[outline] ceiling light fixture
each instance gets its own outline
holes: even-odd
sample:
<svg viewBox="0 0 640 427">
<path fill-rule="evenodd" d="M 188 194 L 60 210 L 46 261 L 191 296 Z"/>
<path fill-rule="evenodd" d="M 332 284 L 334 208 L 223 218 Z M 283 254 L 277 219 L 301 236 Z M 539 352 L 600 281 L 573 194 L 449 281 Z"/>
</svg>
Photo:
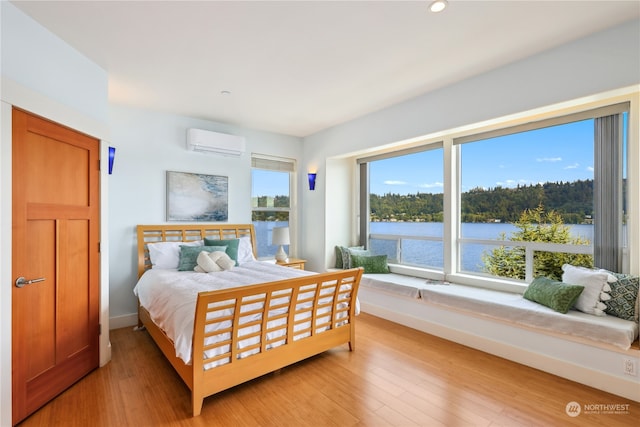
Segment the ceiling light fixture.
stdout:
<svg viewBox="0 0 640 427">
<path fill-rule="evenodd" d="M 429 7 L 430 11 L 435 13 L 443 11 L 447 6 L 448 3 L 447 0 L 436 0 L 431 3 Z"/>
</svg>

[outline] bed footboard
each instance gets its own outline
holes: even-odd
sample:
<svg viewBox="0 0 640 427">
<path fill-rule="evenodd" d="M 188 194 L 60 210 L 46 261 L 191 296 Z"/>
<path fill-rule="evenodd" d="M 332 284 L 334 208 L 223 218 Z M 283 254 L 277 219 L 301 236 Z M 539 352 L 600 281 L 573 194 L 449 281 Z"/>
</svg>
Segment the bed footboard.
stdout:
<svg viewBox="0 0 640 427">
<path fill-rule="evenodd" d="M 193 374 L 191 387 L 193 416 L 199 415 L 205 397 L 289 365 L 347 342 L 350 350 L 355 350 L 355 322 L 357 293 L 363 270 L 358 268 L 230 289 L 200 293 L 197 302 L 193 338 Z"/>
</svg>

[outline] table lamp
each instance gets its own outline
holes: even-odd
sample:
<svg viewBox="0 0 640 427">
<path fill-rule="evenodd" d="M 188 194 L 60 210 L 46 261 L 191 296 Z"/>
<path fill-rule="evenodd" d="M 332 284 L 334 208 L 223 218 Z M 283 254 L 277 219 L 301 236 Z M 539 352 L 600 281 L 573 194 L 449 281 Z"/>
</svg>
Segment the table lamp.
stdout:
<svg viewBox="0 0 640 427">
<path fill-rule="evenodd" d="M 283 247 L 285 245 L 290 245 L 289 227 L 274 227 L 272 231 L 272 245 L 279 245 L 278 251 L 275 255 L 275 259 L 278 261 L 283 261 L 287 260 L 288 256 Z"/>
</svg>

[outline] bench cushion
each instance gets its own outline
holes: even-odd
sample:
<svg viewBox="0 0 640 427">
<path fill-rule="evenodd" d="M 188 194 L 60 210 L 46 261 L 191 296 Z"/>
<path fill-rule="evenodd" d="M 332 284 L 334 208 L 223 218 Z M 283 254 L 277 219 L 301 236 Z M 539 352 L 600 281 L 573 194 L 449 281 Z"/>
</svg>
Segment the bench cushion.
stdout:
<svg viewBox="0 0 640 427">
<path fill-rule="evenodd" d="M 426 280 L 421 278 L 391 273 L 388 274 L 363 274 L 361 279 L 360 286 L 368 287 L 416 299 L 420 298 L 419 290 L 427 287 Z"/>
<path fill-rule="evenodd" d="M 471 314 L 495 319 L 532 328 L 561 334 L 608 345 L 627 350 L 638 336 L 638 322 L 626 320 L 609 315 L 600 317 L 570 309 L 565 315 L 552 309 L 526 299 L 520 294 L 448 283 L 394 273 L 389 274 L 363 274 L 361 281 L 361 286 L 447 307 L 452 309 L 465 311 Z"/>
<path fill-rule="evenodd" d="M 615 346 L 622 349 L 627 350 L 638 335 L 638 327 L 637 323 L 612 316 L 595 316 L 577 311 L 571 310 L 566 314 L 558 313 L 552 309 L 523 298 L 520 294 L 504 292 L 468 286 L 450 284 L 446 286 L 426 286 L 419 290 L 420 298 L 426 302 L 465 311 L 471 312 L 476 315 L 497 319 L 521 325 L 582 338 L 588 340 Z"/>
</svg>

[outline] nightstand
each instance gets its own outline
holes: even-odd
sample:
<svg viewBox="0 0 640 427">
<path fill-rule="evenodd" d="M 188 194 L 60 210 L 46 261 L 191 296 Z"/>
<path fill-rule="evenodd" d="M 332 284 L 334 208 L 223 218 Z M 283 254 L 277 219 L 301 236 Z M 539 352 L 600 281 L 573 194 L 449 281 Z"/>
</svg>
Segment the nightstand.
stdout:
<svg viewBox="0 0 640 427">
<path fill-rule="evenodd" d="M 306 260 L 294 258 L 287 258 L 286 260 L 282 261 L 277 261 L 276 264 L 281 265 L 287 267 L 303 270 L 305 269 L 305 266 Z"/>
</svg>

